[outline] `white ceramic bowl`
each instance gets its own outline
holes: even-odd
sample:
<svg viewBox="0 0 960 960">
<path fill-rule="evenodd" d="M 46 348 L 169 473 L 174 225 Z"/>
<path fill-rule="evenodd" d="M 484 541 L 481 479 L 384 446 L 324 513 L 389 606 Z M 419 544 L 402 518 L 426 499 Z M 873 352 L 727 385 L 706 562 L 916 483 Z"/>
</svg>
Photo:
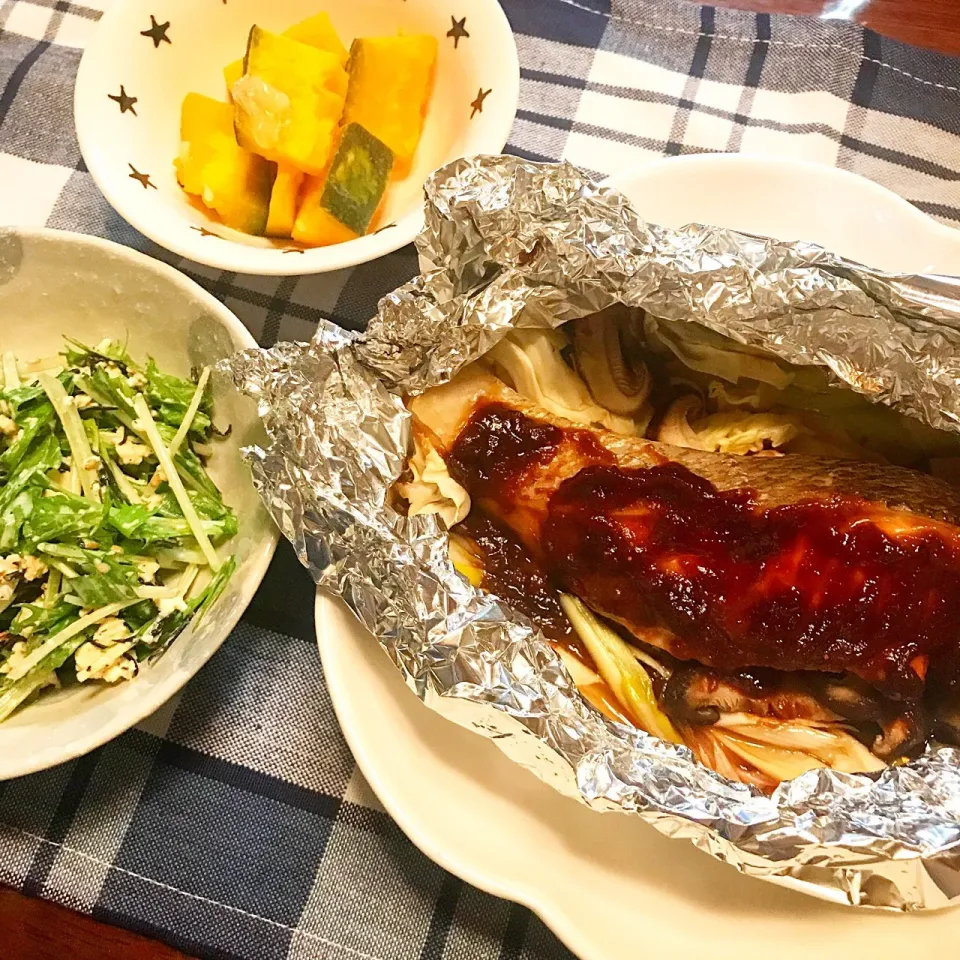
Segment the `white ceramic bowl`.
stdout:
<svg viewBox="0 0 960 960">
<path fill-rule="evenodd" d="M 94 180 L 111 205 L 131 224 L 160 245 L 191 260 L 238 273 L 272 275 L 321 273 L 373 260 L 410 242 L 422 228 L 422 184 L 432 170 L 461 156 L 502 151 L 517 109 L 519 69 L 513 34 L 497 0 L 461 0 L 456 8 L 441 0 L 271 0 L 230 0 L 229 4 L 207 0 L 159 0 L 149 7 L 133 0 L 116 0 L 103 16 L 80 64 L 75 91 L 75 119 L 81 152 Z M 226 100 L 222 68 L 244 54 L 248 30 L 255 23 L 277 32 L 325 9 L 346 45 L 356 36 L 393 34 L 399 30 L 434 34 L 439 40 L 436 80 L 422 139 L 409 176 L 390 187 L 381 220 L 383 231 L 345 243 L 302 251 L 291 244 L 250 237 L 215 223 L 193 206 L 176 182 L 173 161 L 179 150 L 179 119 L 182 100 L 190 90 Z M 470 36 L 453 37 L 453 12 Z M 152 22 L 167 30 L 146 37 Z M 149 175 L 149 186 L 133 174 Z M 121 93 L 136 102 L 119 102 Z M 481 110 L 473 108 L 482 96 Z"/>
<path fill-rule="evenodd" d="M 210 365 L 238 350 L 257 345 L 236 317 L 207 292 L 169 267 L 120 245 L 67 232 L 5 228 L 0 233 L 0 347 L 24 360 L 52 356 L 62 347 L 64 333 L 92 344 L 105 337 L 125 339 L 134 358 L 153 357 L 162 369 L 184 376 L 195 366 Z M 145 665 L 134 680 L 114 686 L 89 685 L 44 696 L 0 725 L 0 780 L 44 769 L 83 754 L 125 731 L 161 706 L 211 657 L 233 628 L 261 582 L 275 548 L 278 533 L 261 504 L 240 453 L 242 446 L 261 439 L 261 427 L 254 402 L 239 395 L 225 377 L 216 373 L 211 379 L 216 423 L 233 426 L 229 437 L 214 445 L 209 472 L 238 517 L 239 531 L 227 548 L 237 556 L 239 566 L 224 593 L 195 630 L 190 626 L 156 663 Z"/>
</svg>

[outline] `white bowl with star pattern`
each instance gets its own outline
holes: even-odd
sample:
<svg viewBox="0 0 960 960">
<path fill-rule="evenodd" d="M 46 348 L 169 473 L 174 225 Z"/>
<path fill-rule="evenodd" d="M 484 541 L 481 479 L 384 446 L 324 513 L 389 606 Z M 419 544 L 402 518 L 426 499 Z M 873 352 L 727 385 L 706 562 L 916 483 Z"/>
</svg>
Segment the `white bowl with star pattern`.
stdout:
<svg viewBox="0 0 960 960">
<path fill-rule="evenodd" d="M 373 260 L 412 241 L 422 227 L 422 184 L 433 170 L 461 156 L 501 152 L 516 114 L 520 70 L 513 33 L 497 0 L 272 0 L 268 5 L 259 0 L 157 0 L 149 6 L 134 0 L 117 0 L 105 12 L 80 64 L 75 91 L 75 120 L 80 148 L 86 165 L 102 193 L 119 214 L 144 235 L 180 256 L 218 268 L 243 274 L 292 275 L 326 272 Z M 439 41 L 436 77 L 422 137 L 409 176 L 390 185 L 378 223 L 378 232 L 333 246 L 304 249 L 291 242 L 249 236 L 226 227 L 196 207 L 177 184 L 173 162 L 179 151 L 180 106 L 191 90 L 226 101 L 227 95 L 222 68 L 243 55 L 249 30 L 255 23 L 277 33 L 325 9 L 346 46 L 357 36 L 389 35 L 398 32 L 433 34 Z"/>
</svg>

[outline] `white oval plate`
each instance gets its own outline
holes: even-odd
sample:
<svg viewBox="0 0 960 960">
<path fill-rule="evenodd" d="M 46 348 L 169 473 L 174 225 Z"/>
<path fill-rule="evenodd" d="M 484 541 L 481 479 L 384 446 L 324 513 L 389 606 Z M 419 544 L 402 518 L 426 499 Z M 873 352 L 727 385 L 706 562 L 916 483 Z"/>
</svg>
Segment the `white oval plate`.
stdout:
<svg viewBox="0 0 960 960">
<path fill-rule="evenodd" d="M 708 951 L 709 960 L 738 960 L 758 950 L 774 953 L 779 960 L 844 960 L 864 956 L 902 960 L 937 955 L 960 931 L 960 912 L 948 911 L 910 916 L 855 910 L 741 875 L 684 843 L 673 843 L 637 818 L 616 814 L 600 815 L 566 798 L 505 757 L 494 744 L 423 708 L 380 648 L 343 605 L 317 593 L 316 617 L 319 649 L 334 708 L 360 768 L 385 807 L 412 841 L 437 863 L 481 889 L 530 906 L 573 951 L 586 960 L 633 960 L 639 954 L 685 958 Z M 851 174 L 791 161 L 711 156 L 658 161 L 615 178 L 643 215 L 672 227 L 695 221 L 728 224 L 754 233 L 814 240 L 849 257 L 891 270 L 925 269 L 960 274 L 960 235 L 926 217 L 892 194 Z M 814 177 L 834 199 L 816 206 L 807 188 Z"/>
<path fill-rule="evenodd" d="M 960 274 L 960 230 L 940 224 L 891 191 L 854 173 L 805 161 L 733 154 L 725 155 L 694 155 L 653 161 L 608 178 L 606 183 L 623 191 L 646 220 L 673 228 L 701 222 L 788 241 L 811 240 L 838 254 L 872 267 L 893 272 Z"/>
<path fill-rule="evenodd" d="M 209 366 L 239 350 L 255 347 L 256 341 L 236 317 L 213 296 L 169 266 L 123 246 L 89 236 L 44 229 L 1 228 L 0 237 L 0 350 L 14 352 L 22 361 L 52 356 L 62 348 L 64 334 L 94 344 L 106 336 L 126 342 L 132 357 L 142 362 L 152 355 L 160 368 L 185 377 L 194 366 Z M 163 705 L 206 663 L 233 629 L 261 582 L 274 551 L 279 533 L 260 502 L 240 448 L 264 440 L 255 402 L 238 394 L 222 374 L 211 377 L 216 422 L 233 427 L 229 436 L 214 444 L 209 466 L 211 476 L 238 517 L 238 534 L 220 549 L 222 557 L 233 551 L 239 564 L 224 593 L 199 624 L 190 625 L 159 660 L 143 667 L 136 679 L 112 686 L 89 684 L 45 695 L 0 725 L 0 780 L 28 774 L 85 754 L 133 726 Z"/>
<path fill-rule="evenodd" d="M 434 169 L 463 155 L 500 152 L 510 131 L 518 102 L 519 70 L 516 45 L 507 20 L 497 0 L 459 0 L 456 8 L 441 0 L 405 3 L 395 0 L 229 0 L 157 0 L 152 5 L 117 0 L 104 13 L 81 61 L 75 90 L 74 113 L 80 150 L 97 186 L 117 212 L 147 237 L 177 254 L 220 269 L 254 275 L 296 275 L 320 273 L 374 260 L 412 241 L 423 225 L 422 183 Z M 439 41 L 436 78 L 420 145 L 408 176 L 390 186 L 379 221 L 380 231 L 345 243 L 305 250 L 288 242 L 248 236 L 209 219 L 177 185 L 173 162 L 178 152 L 181 103 L 188 92 L 195 91 L 224 101 L 227 96 L 222 67 L 243 55 L 249 30 L 256 23 L 279 32 L 325 9 L 346 46 L 356 37 L 407 32 L 433 34 Z M 455 24 L 462 20 L 466 36 L 456 36 Z"/>
</svg>

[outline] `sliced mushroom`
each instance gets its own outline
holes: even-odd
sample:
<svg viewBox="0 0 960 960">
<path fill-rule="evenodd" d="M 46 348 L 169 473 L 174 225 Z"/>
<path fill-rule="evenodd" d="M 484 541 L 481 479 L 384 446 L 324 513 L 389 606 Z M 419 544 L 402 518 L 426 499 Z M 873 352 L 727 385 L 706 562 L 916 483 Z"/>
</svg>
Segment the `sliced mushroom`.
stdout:
<svg viewBox="0 0 960 960">
<path fill-rule="evenodd" d="M 719 720 L 721 709 L 710 695 L 715 692 L 718 678 L 714 672 L 697 665 L 684 665 L 675 670 L 665 685 L 661 697 L 661 706 L 665 713 L 675 720 L 699 726 L 714 724 Z"/>
<path fill-rule="evenodd" d="M 927 737 L 927 724 L 920 704 L 911 704 L 900 712 L 884 720 L 881 725 L 881 734 L 876 737 L 872 745 L 873 753 L 886 760 L 912 755 L 923 745 Z"/>
<path fill-rule="evenodd" d="M 586 383 L 595 401 L 611 412 L 625 416 L 635 415 L 645 406 L 652 388 L 652 380 L 646 366 L 634 352 L 625 348 L 635 341 L 632 328 L 635 322 L 629 310 L 618 305 L 572 323 L 575 362 L 580 375 Z"/>
<path fill-rule="evenodd" d="M 955 698 L 950 700 L 944 700 L 934 705 L 933 711 L 933 734 L 937 739 L 954 746 L 960 746 L 960 705 Z"/>
<path fill-rule="evenodd" d="M 822 703 L 842 717 L 857 723 L 870 722 L 882 724 L 883 719 L 889 712 L 889 706 L 877 691 L 853 675 L 837 676 L 824 674 L 812 676 L 809 680 L 815 693 Z"/>
<path fill-rule="evenodd" d="M 811 677 L 810 683 L 820 701 L 843 718 L 857 724 L 875 724 L 880 727 L 880 733 L 873 739 L 872 750 L 878 756 L 888 760 L 911 753 L 926 740 L 928 725 L 920 705 L 897 703 L 887 700 L 871 687 L 852 675 L 839 677 L 822 675 Z"/>
<path fill-rule="evenodd" d="M 782 721 L 802 721 L 827 724 L 836 722 L 842 718 L 812 694 L 801 676 L 768 674 L 723 676 L 713 669 L 697 664 L 685 664 L 673 672 L 662 693 L 661 704 L 665 712 L 677 720 L 699 725 L 718 723 L 722 715 L 745 714 Z"/>
</svg>

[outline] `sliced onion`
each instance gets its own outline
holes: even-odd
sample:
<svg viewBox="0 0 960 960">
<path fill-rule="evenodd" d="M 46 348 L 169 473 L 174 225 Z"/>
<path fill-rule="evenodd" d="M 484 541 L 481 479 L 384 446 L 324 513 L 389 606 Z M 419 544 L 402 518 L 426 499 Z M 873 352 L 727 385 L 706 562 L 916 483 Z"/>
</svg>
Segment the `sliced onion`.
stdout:
<svg viewBox="0 0 960 960">
<path fill-rule="evenodd" d="M 680 734 L 657 703 L 649 675 L 636 659 L 631 647 L 577 598 L 563 593 L 560 600 L 563 609 L 597 666 L 598 672 L 610 687 L 627 716 L 642 730 L 669 742 L 683 742 Z"/>
</svg>

